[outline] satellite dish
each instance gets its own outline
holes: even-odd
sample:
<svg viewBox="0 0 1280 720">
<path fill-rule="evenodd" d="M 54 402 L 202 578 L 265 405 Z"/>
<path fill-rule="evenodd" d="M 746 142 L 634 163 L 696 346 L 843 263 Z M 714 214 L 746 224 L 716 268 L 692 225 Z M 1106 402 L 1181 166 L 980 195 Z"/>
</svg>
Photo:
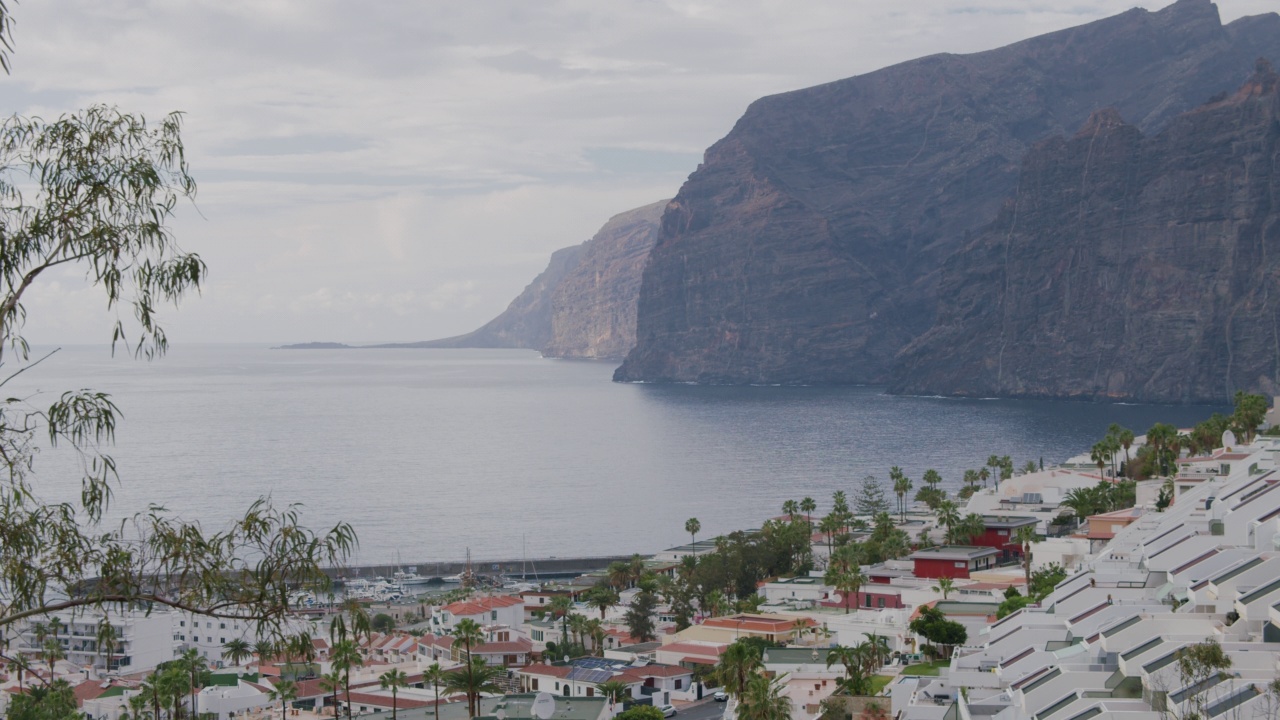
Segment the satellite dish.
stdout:
<svg viewBox="0 0 1280 720">
<path fill-rule="evenodd" d="M 548 720 L 554 714 L 556 707 L 556 702 L 554 696 L 546 692 L 540 692 L 536 697 L 532 706 L 531 711 L 532 716 L 541 720 Z"/>
</svg>

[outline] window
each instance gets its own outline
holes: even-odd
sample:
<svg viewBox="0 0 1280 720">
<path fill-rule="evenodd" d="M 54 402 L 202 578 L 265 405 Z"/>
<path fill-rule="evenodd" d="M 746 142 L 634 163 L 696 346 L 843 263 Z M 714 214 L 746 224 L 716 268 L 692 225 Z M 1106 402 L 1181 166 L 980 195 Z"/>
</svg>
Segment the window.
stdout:
<svg viewBox="0 0 1280 720">
<path fill-rule="evenodd" d="M 497 619 L 498 614 L 496 610 L 492 610 L 494 611 L 491 611 L 491 618 L 490 618 L 492 621 L 496 621 Z"/>
<path fill-rule="evenodd" d="M 206 627 L 207 629 L 211 629 L 212 625 L 212 623 L 213 622 L 210 621 L 206 622 Z"/>
<path fill-rule="evenodd" d="M 678 678 L 676 679 L 675 680 L 675 686 L 674 686 L 677 690 L 682 688 L 682 679 Z"/>
<path fill-rule="evenodd" d="M 882 608 L 886 607 L 885 606 L 885 601 L 883 597 L 879 597 L 878 599 L 877 597 L 877 607 Z"/>
<path fill-rule="evenodd" d="M 872 595 L 870 594 L 866 594 L 865 601 L 865 606 L 867 607 L 871 607 L 872 603 Z"/>
<path fill-rule="evenodd" d="M 586 696 L 589 697 L 593 697 L 594 695 L 594 690 L 595 688 L 589 685 L 586 689 Z"/>
<path fill-rule="evenodd" d="M 226 644 L 226 640 L 225 637 L 218 638 L 220 643 L 225 645 Z"/>
<path fill-rule="evenodd" d="M 226 628 L 226 624 L 227 623 L 223 622 L 221 623 L 220 624 L 220 629 L 224 629 Z"/>
<path fill-rule="evenodd" d="M 954 563 L 954 566 L 958 568 L 962 568 L 966 567 L 965 563 L 963 562 L 958 561 Z"/>
<path fill-rule="evenodd" d="M 1007 536 L 1009 535 L 1009 531 L 1007 529 L 1003 529 L 998 531 L 999 536 Z"/>
</svg>

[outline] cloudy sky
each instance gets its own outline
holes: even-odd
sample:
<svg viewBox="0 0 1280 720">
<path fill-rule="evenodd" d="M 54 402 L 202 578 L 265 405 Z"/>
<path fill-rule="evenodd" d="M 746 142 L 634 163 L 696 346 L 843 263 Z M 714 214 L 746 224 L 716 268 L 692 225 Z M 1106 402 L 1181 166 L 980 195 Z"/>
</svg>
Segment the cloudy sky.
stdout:
<svg viewBox="0 0 1280 720">
<path fill-rule="evenodd" d="M 673 195 L 709 145 L 725 134 L 756 97 L 854 75 L 925 54 L 982 50 L 1124 11 L 1134 0 L 830 0 L 421 0 L 353 2 L 303 0 L 8 0 L 16 25 L 12 75 L 0 80 L 6 110 L 49 116 L 97 102 L 156 116 L 175 109 L 187 113 L 184 138 L 199 191 L 196 207 L 184 207 L 176 224 L 181 244 L 206 258 L 212 274 L 203 294 L 166 318 L 174 342 L 414 341 L 466 332 L 499 313 L 559 248 L 584 241 L 612 214 Z M 52 277 L 32 292 L 28 336 L 38 342 L 95 342 L 109 339 L 98 292 L 84 286 L 82 273 Z M 1220 0 L 1223 20 L 1275 10 L 1275 0 Z"/>
</svg>

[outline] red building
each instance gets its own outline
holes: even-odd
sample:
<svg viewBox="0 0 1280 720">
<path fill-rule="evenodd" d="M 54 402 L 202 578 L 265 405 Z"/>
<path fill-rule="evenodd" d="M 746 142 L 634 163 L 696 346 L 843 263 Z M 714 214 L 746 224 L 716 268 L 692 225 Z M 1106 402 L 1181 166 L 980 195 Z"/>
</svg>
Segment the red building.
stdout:
<svg viewBox="0 0 1280 720">
<path fill-rule="evenodd" d="M 942 578 L 969 578 L 971 572 L 980 571 L 993 567 L 1000 551 L 990 547 L 970 546 L 939 546 L 919 550 L 909 556 L 914 562 L 914 573 L 916 577 L 933 579 Z"/>
<path fill-rule="evenodd" d="M 971 541 L 973 545 L 993 548 L 999 550 L 1001 559 L 1005 560 L 1021 556 L 1021 546 L 1014 540 L 1014 536 L 1019 528 L 1029 526 L 1034 527 L 1038 522 L 1035 517 L 1019 516 L 1003 516 L 983 515 L 984 533 Z"/>
</svg>

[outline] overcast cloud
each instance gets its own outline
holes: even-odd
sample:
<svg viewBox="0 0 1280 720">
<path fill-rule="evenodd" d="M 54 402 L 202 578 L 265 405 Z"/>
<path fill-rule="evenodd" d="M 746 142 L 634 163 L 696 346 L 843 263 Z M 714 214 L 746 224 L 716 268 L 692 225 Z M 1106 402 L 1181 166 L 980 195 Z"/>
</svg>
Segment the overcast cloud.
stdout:
<svg viewBox="0 0 1280 720">
<path fill-rule="evenodd" d="M 0 80 L 5 110 L 50 116 L 100 101 L 154 116 L 176 109 L 187 113 L 184 137 L 199 189 L 198 210 L 185 208 L 177 223 L 180 242 L 205 257 L 212 272 L 205 293 L 166 317 L 173 342 L 238 341 L 261 342 L 419 340 L 467 332 L 496 315 L 544 266 L 552 250 L 583 241 L 614 213 L 674 195 L 707 146 L 724 135 L 749 103 L 757 97 L 855 75 L 926 54 L 982 50 L 1125 11 L 1133 0 L 947 0 L 799 2 L 778 0 L 640 0 L 331 2 L 327 0 L 24 0 L 11 4 L 16 42 L 12 76 Z M 28 336 L 36 342 L 100 342 L 109 339 L 99 295 L 74 274 L 51 278 L 33 290 Z M 1221 0 L 1223 21 L 1277 9 L 1274 0 Z"/>
</svg>

